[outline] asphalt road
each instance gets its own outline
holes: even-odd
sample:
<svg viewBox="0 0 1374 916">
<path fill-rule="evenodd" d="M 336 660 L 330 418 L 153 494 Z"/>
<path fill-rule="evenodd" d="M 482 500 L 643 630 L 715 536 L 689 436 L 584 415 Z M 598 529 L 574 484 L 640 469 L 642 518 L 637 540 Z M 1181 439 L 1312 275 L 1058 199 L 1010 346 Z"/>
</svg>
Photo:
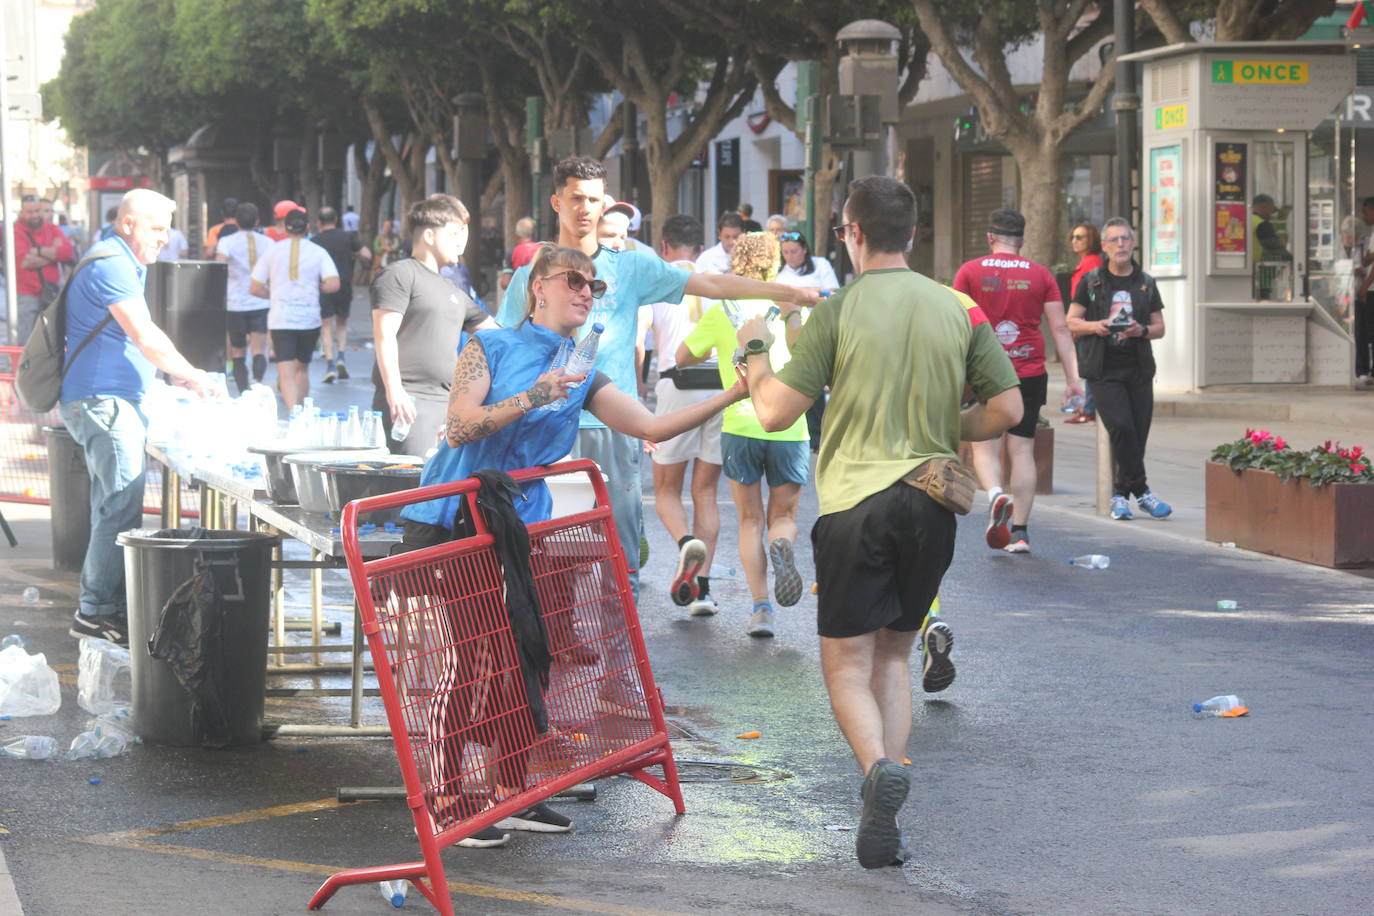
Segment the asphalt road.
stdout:
<svg viewBox="0 0 1374 916">
<path fill-rule="evenodd" d="M 627 779 L 603 780 L 596 803 L 563 803 L 577 829 L 567 836 L 518 835 L 506 850 L 446 852 L 460 912 L 757 913 L 1363 913 L 1374 893 L 1369 662 L 1374 608 L 1364 579 L 1167 537 L 1169 522 L 1109 523 L 1046 508 L 1032 521 L 1036 554 L 1018 558 L 982 547 L 980 518 L 962 520 L 958 553 L 943 590 L 944 616 L 956 630 L 957 683 L 936 698 L 919 694 L 910 752 L 918 786 L 901 817 L 915 855 L 905 868 L 865 873 L 853 861 L 850 827 L 857 820 L 859 776 L 830 716 L 817 666 L 813 596 L 781 614 L 778 638 L 760 641 L 743 635 L 749 597 L 741 581 L 714 580 L 723 613 L 712 619 L 689 619 L 662 594 L 671 573 L 671 544 L 650 513 L 651 555 L 640 608 L 657 678 L 665 691 L 684 760 L 730 760 L 759 767 L 760 781 L 693 782 L 685 788 L 689 814 L 677 819 L 666 799 Z M 0 761 L 0 840 L 26 914 L 298 913 L 322 877 L 338 867 L 406 861 L 417 854 L 408 816 L 397 802 L 334 807 L 335 787 L 399 782 L 389 741 L 283 739 L 255 748 L 219 752 L 141 747 L 125 758 L 94 763 Z M 9 568 L 0 631 L 21 630 L 59 666 L 75 663 L 74 645 L 63 633 L 71 577 L 44 584 L 46 611 L 21 606 L 14 594 L 38 563 Z M 47 733 L 69 741 L 83 719 L 68 682 L 58 716 L 0 723 L 0 734 Z M 278 720 L 341 721 L 347 712 L 339 701 L 273 700 L 268 713 Z M 1191 701 L 1236 692 L 1254 711 L 1244 720 L 1195 719 Z M 387 907 L 371 886 L 341 891 L 326 912 L 379 913 Z M 1106 571 L 1071 569 L 1066 558 L 1093 551 L 1112 556 Z M 347 585 L 332 578 L 328 600 L 343 605 Z M 811 495 L 802 506 L 805 529 L 816 512 Z M 1216 611 L 1221 597 L 1239 601 L 1237 611 Z M 737 566 L 728 538 L 719 562 Z M 21 520 L 21 536 L 42 530 Z"/>
</svg>

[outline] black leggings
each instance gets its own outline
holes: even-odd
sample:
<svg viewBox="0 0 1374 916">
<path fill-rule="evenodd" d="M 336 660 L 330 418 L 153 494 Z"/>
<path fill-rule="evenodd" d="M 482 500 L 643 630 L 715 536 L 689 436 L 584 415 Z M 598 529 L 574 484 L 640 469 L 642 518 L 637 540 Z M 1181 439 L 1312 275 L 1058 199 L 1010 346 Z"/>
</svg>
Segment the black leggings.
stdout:
<svg viewBox="0 0 1374 916">
<path fill-rule="evenodd" d="M 1374 346 L 1374 293 L 1370 293 L 1363 297 L 1357 298 L 1354 304 L 1354 335 L 1356 344 L 1355 361 L 1355 375 L 1366 376 L 1371 373 L 1371 350 Z"/>
<path fill-rule="evenodd" d="M 1153 413 L 1153 378 L 1149 373 L 1136 368 L 1104 370 L 1101 378 L 1088 381 L 1089 390 L 1095 402 L 1098 416 L 1108 432 L 1116 464 L 1114 495 L 1126 497 L 1142 495 L 1147 489 L 1144 455 Z"/>
</svg>

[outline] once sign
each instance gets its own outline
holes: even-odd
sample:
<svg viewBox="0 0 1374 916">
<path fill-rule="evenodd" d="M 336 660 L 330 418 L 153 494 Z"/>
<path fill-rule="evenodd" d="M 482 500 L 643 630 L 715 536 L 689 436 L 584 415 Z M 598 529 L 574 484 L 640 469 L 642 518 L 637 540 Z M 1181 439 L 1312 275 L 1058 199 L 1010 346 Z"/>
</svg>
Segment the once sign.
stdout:
<svg viewBox="0 0 1374 916">
<path fill-rule="evenodd" d="M 1308 63 L 1298 61 L 1247 61 L 1213 60 L 1211 66 L 1211 82 L 1216 83 L 1229 83 L 1271 85 L 1306 85 L 1309 81 Z"/>
</svg>

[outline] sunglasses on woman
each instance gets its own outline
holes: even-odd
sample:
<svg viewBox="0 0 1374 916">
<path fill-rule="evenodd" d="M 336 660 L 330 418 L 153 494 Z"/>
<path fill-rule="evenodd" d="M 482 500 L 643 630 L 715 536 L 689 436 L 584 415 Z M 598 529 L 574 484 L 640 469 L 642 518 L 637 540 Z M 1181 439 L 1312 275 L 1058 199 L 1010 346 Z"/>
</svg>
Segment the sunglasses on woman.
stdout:
<svg viewBox="0 0 1374 916">
<path fill-rule="evenodd" d="M 792 231 L 790 232 L 782 232 L 779 237 L 781 241 L 797 241 L 802 239 L 802 234 L 799 232 Z"/>
<path fill-rule="evenodd" d="M 607 290 L 607 283 L 599 279 L 588 280 L 583 274 L 571 270 L 550 275 L 545 279 L 552 280 L 560 277 L 564 277 L 570 290 L 574 292 L 579 292 L 589 285 L 593 298 L 601 298 Z"/>
</svg>

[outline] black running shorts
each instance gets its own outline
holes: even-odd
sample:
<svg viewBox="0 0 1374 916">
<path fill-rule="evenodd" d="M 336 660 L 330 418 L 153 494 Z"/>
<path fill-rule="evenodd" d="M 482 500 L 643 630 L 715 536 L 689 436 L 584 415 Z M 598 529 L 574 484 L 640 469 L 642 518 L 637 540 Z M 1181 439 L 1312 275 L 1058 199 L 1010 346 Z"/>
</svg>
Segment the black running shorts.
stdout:
<svg viewBox="0 0 1374 916">
<path fill-rule="evenodd" d="M 819 517 L 811 532 L 818 587 L 818 634 L 824 637 L 839 638 L 857 637 L 881 629 L 910 632 L 920 628 L 953 556 L 956 533 L 956 516 L 918 489 L 899 481 L 847 510 Z"/>
<path fill-rule="evenodd" d="M 225 312 L 226 322 L 226 328 L 231 346 L 238 348 L 246 347 L 249 333 L 267 333 L 267 318 L 269 309 L 258 309 L 247 311 L 229 311 Z"/>
<path fill-rule="evenodd" d="M 310 363 L 320 335 L 320 328 L 306 330 L 290 329 L 272 329 L 270 333 L 274 360 L 279 363 L 294 360 L 303 364 Z"/>
<path fill-rule="evenodd" d="M 1007 434 L 1025 438 L 1034 438 L 1038 424 L 1040 408 L 1044 406 L 1047 400 L 1047 373 L 1036 376 L 1019 379 L 1019 387 L 1023 402 L 1023 418 L 1018 424 L 1007 430 Z"/>
</svg>

